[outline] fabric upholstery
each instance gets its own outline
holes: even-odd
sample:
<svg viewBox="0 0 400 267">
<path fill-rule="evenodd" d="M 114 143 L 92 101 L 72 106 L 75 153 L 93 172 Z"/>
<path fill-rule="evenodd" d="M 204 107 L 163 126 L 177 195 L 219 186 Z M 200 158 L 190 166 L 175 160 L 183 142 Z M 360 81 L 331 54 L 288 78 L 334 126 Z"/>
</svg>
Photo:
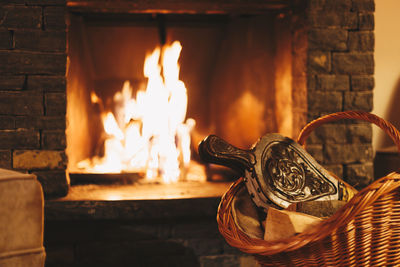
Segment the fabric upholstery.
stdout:
<svg viewBox="0 0 400 267">
<path fill-rule="evenodd" d="M 44 266 L 45 252 L 43 245 L 43 214 L 44 204 L 42 188 L 35 175 L 21 173 L 4 169 L 0 169 L 0 266 L 4 267 L 33 266 Z"/>
</svg>

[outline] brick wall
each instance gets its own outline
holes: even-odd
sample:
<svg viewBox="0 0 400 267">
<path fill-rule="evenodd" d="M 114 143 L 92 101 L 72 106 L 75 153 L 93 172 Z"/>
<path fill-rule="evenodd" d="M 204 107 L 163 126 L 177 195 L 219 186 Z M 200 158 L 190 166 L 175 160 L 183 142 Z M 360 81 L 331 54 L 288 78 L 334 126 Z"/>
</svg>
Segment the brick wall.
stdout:
<svg viewBox="0 0 400 267">
<path fill-rule="evenodd" d="M 319 116 L 333 112 L 351 110 L 371 111 L 373 106 L 374 70 L 374 60 L 373 56 L 374 44 L 374 0 L 309 0 L 307 9 L 308 31 L 308 58 L 307 65 L 308 103 L 308 117 L 309 121 Z M 318 161 L 323 163 L 327 168 L 357 187 L 360 188 L 370 183 L 373 178 L 372 130 L 370 124 L 357 121 L 344 121 L 323 126 L 316 130 L 308 140 L 308 149 Z"/>
<path fill-rule="evenodd" d="M 43 186 L 46 196 L 61 196 L 67 193 L 68 186 L 65 172 L 67 159 L 64 151 L 66 144 L 65 140 L 66 110 L 66 86 L 65 75 L 67 58 L 66 49 L 65 0 L 5 0 L 0 3 L 0 145 L 0 167 L 35 173 Z"/>
<path fill-rule="evenodd" d="M 162 221 L 142 222 L 120 221 L 70 221 L 48 222 L 45 231 L 46 263 L 46 267 L 59 266 L 67 267 L 78 266 L 112 266 L 116 267 L 129 266 L 190 266 L 219 267 L 223 266 L 254 267 L 259 266 L 251 255 L 247 255 L 228 245 L 220 234 L 214 217 L 194 220 L 178 219 L 174 221 Z"/>
</svg>

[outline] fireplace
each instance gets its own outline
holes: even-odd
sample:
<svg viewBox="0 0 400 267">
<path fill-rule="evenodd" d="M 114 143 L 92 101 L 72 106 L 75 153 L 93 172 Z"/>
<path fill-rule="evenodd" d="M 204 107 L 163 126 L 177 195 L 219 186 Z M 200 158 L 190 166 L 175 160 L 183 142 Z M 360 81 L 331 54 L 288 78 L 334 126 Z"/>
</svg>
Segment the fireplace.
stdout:
<svg viewBox="0 0 400 267">
<path fill-rule="evenodd" d="M 266 132 L 280 132 L 289 136 L 298 131 L 299 121 L 305 121 L 306 99 L 293 103 L 292 93 L 305 97 L 305 86 L 292 91 L 292 65 L 299 55 L 295 55 L 294 50 L 301 45 L 293 42 L 292 7 L 281 5 L 279 9 L 273 8 L 269 10 L 236 14 L 221 9 L 220 14 L 151 14 L 143 13 L 116 15 L 112 13 L 70 13 L 68 36 L 69 66 L 67 74 L 67 142 L 68 168 L 72 183 L 79 173 L 133 171 L 140 169 L 139 163 L 143 162 L 141 171 L 151 180 L 157 171 L 167 181 L 179 179 L 169 177 L 164 167 L 178 165 L 178 160 L 164 159 L 167 153 L 161 150 L 161 140 L 170 140 L 178 150 L 168 152 L 181 157 L 188 157 L 190 148 L 182 145 L 188 139 L 192 139 L 192 157 L 196 159 L 196 145 L 212 131 L 240 147 L 248 147 Z M 158 62 L 167 57 L 173 48 L 181 50 L 178 68 L 174 62 L 172 71 L 180 74 L 175 81 L 168 81 L 165 73 L 171 72 L 165 62 L 151 67 L 152 61 Z M 190 165 L 181 161 L 179 165 L 185 168 L 181 173 L 191 171 Z M 127 158 L 118 157 L 138 150 Z M 155 163 L 159 170 L 151 168 Z M 169 90 L 167 83 L 174 84 Z M 162 136 L 171 132 L 173 136 Z M 186 178 L 178 175 L 181 180 Z M 163 46 L 161 50 L 154 49 Z"/>
<path fill-rule="evenodd" d="M 147 28 L 152 34 L 143 52 L 154 50 L 154 46 L 177 39 L 183 44 L 181 59 L 181 80 L 186 83 L 188 91 L 188 117 L 194 117 L 197 129 L 193 132 L 193 147 L 205 135 L 215 133 L 237 146 L 245 148 L 266 132 L 278 132 L 294 138 L 306 122 L 321 115 L 337 111 L 352 110 L 372 111 L 374 26 L 374 0 L 315 1 L 311 0 L 289 1 L 282 0 L 226 1 L 136 1 L 126 0 L 111 4 L 107 1 L 28 0 L 23 3 L 16 0 L 3 5 L 0 10 L 0 59 L 8 64 L 0 65 L 0 138 L 0 166 L 35 173 L 42 184 L 47 198 L 65 197 L 71 187 L 68 173 L 71 162 L 78 162 L 86 157 L 84 149 L 94 149 L 88 142 L 81 150 L 81 156 L 68 156 L 67 108 L 70 87 L 74 81 L 101 86 L 107 84 L 120 84 L 126 79 L 138 82 L 140 78 L 126 75 L 89 79 L 70 76 L 73 71 L 81 73 L 94 71 L 83 64 L 76 65 L 76 56 L 86 64 L 84 56 L 108 43 L 98 41 L 94 47 L 80 41 L 92 41 L 119 32 L 120 43 L 114 44 L 116 50 L 122 50 L 126 39 L 134 39 L 140 29 Z M 102 246 L 101 241 L 95 239 L 96 231 L 91 228 L 94 222 L 105 232 L 111 225 L 117 229 L 130 229 L 131 235 L 116 245 L 122 247 L 141 236 L 140 243 L 146 247 L 149 237 L 168 238 L 169 242 L 158 242 L 160 248 L 167 248 L 177 240 L 193 248 L 203 265 L 214 260 L 220 263 L 247 261 L 242 256 L 214 238 L 218 234 L 209 228 L 214 226 L 214 213 L 218 199 L 217 194 L 204 198 L 197 195 L 185 199 L 162 202 L 90 201 L 46 201 L 48 233 L 49 255 L 74 255 L 82 260 Z M 373 180 L 371 137 L 371 125 L 352 121 L 327 125 L 315 132 L 308 140 L 307 149 L 325 167 L 351 183 L 361 187 Z M 81 239 L 77 251 L 67 243 L 59 243 L 58 229 L 69 226 L 81 229 L 73 235 L 92 231 Z M 170 221 L 164 225 L 154 213 L 163 214 L 161 208 L 150 213 L 142 211 L 149 207 L 161 207 L 172 210 L 181 205 L 187 208 L 187 218 L 183 208 L 165 217 Z M 114 58 L 106 53 L 107 57 L 95 57 L 96 71 L 109 74 L 114 70 L 107 61 Z M 177 246 L 183 258 L 193 260 L 192 255 L 184 246 Z M 95 126 L 87 126 L 73 130 L 79 133 L 95 130 Z M 145 54 L 139 53 L 137 62 L 142 65 Z M 70 49 L 79 45 L 83 50 L 75 50 L 75 56 Z M 127 56 L 119 59 L 122 64 L 131 59 Z M 82 91 L 82 97 L 88 97 L 91 91 Z M 208 248 L 209 241 L 215 243 L 214 250 Z M 122 236 L 122 230 L 113 230 L 114 234 Z M 135 229 L 129 228 L 130 221 L 134 221 Z M 137 46 L 130 54 L 134 54 L 141 49 Z M 179 226 L 174 225 L 178 217 L 180 221 Z M 195 232 L 195 238 L 190 238 L 190 233 Z M 75 123 L 68 122 L 68 128 Z"/>
</svg>

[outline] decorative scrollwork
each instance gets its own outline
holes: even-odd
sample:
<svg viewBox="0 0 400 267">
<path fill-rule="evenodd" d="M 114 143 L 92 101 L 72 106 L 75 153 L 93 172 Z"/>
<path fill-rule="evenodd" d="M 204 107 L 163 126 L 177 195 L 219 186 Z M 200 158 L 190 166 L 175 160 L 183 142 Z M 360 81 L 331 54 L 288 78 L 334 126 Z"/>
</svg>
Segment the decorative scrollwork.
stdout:
<svg viewBox="0 0 400 267">
<path fill-rule="evenodd" d="M 266 155 L 264 155 L 263 168 L 264 177 L 268 178 L 268 183 L 270 187 L 278 192 L 288 201 L 292 202 L 309 200 L 336 193 L 336 187 L 325 177 L 312 166 L 308 160 L 303 156 L 293 147 L 290 144 L 282 142 L 278 142 L 271 145 L 266 151 Z"/>
</svg>

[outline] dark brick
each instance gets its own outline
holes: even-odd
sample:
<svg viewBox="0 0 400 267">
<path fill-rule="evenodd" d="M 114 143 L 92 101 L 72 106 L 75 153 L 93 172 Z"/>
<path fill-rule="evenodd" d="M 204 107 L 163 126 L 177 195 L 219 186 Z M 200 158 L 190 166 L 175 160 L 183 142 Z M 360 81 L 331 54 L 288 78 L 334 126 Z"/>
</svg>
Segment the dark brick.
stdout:
<svg viewBox="0 0 400 267">
<path fill-rule="evenodd" d="M 374 14 L 372 13 L 360 13 L 359 16 L 359 29 L 362 30 L 374 30 L 374 25 L 375 27 L 374 20 Z"/>
<path fill-rule="evenodd" d="M 326 144 L 324 148 L 324 163 L 328 164 L 349 163 L 357 163 L 370 162 L 372 161 L 373 153 L 371 144 Z"/>
<path fill-rule="evenodd" d="M 0 90 L 8 91 L 11 90 L 22 90 L 25 82 L 25 77 L 24 75 L 12 76 L 8 76 L 0 75 Z"/>
<path fill-rule="evenodd" d="M 52 131 L 46 130 L 42 132 L 42 148 L 45 149 L 65 149 L 66 147 L 66 140 L 65 131 Z"/>
<path fill-rule="evenodd" d="M 210 222 L 208 221 L 204 221 L 206 222 L 186 223 L 179 223 L 175 224 L 173 228 L 172 237 L 175 239 L 202 238 L 212 238 L 219 234 L 218 229 L 217 223 L 214 221 Z"/>
<path fill-rule="evenodd" d="M 310 144 L 306 146 L 307 153 L 308 152 L 317 162 L 322 163 L 323 161 L 323 149 L 322 145 L 318 145 Z"/>
<path fill-rule="evenodd" d="M 350 80 L 348 75 L 326 75 L 320 74 L 322 75 L 317 75 L 317 88 L 318 90 L 327 91 L 346 91 L 350 90 Z"/>
<path fill-rule="evenodd" d="M 351 76 L 351 89 L 354 91 L 372 91 L 375 86 L 375 81 L 373 76 L 369 76 L 363 75 L 365 76 L 358 76 L 355 75 Z"/>
<path fill-rule="evenodd" d="M 332 66 L 334 72 L 344 74 L 374 74 L 374 59 L 372 53 L 333 53 Z"/>
<path fill-rule="evenodd" d="M 8 30 L 6 30 L 0 29 L 0 49 L 8 49 L 12 48 L 13 44 L 12 43 L 12 32 Z"/>
<path fill-rule="evenodd" d="M 373 107 L 373 93 L 369 91 L 365 92 L 346 92 L 344 96 L 344 110 L 357 110 L 368 111 L 372 111 Z"/>
<path fill-rule="evenodd" d="M 62 264 L 70 264 L 74 263 L 74 246 L 72 245 L 69 246 L 65 245 L 53 245 L 53 246 L 46 247 L 46 266 L 65 266 Z"/>
<path fill-rule="evenodd" d="M 188 253 L 188 249 L 181 244 L 175 241 L 163 240 L 152 240 L 150 241 L 126 242 L 95 242 L 83 244 L 78 244 L 76 247 L 78 261 L 84 263 L 82 266 L 180 266 L 175 262 L 167 262 L 178 256 L 182 256 Z M 196 266 L 182 264 L 181 266 Z"/>
<path fill-rule="evenodd" d="M 348 39 L 349 44 L 348 46 L 350 51 L 361 51 L 363 52 L 374 51 L 375 41 L 374 37 L 374 33 L 370 31 L 362 31 L 360 32 L 350 32 L 349 35 L 349 41 Z"/>
<path fill-rule="evenodd" d="M 19 116 L 15 118 L 15 127 L 18 128 L 33 129 L 54 130 L 65 130 L 66 126 L 66 120 L 65 116 L 57 116 L 53 117 L 41 116 L 33 116 L 35 117 L 27 116 Z"/>
<path fill-rule="evenodd" d="M 342 93 L 340 92 L 329 92 L 313 91 L 315 92 L 310 92 L 310 94 L 308 94 L 308 109 L 311 113 L 313 111 L 326 112 L 334 112 L 341 111 L 342 109 L 342 104 L 343 100 Z"/>
<path fill-rule="evenodd" d="M 308 91 L 315 91 L 317 88 L 317 82 L 316 75 L 308 75 L 307 78 L 307 85 Z"/>
<path fill-rule="evenodd" d="M 0 26 L 12 29 L 15 28 L 40 28 L 42 24 L 42 7 L 33 6 L 29 7 L 25 6 L 16 6 L 10 5 L 5 8 L 5 13 L 4 20 L 0 21 Z"/>
<path fill-rule="evenodd" d="M 61 197 L 67 195 L 69 189 L 69 185 L 65 171 L 57 171 L 59 170 L 53 171 L 54 170 L 50 171 L 35 171 L 33 172 L 37 177 L 43 188 L 44 194 L 46 198 Z"/>
<path fill-rule="evenodd" d="M 66 113 L 66 97 L 65 93 L 46 93 L 45 96 L 45 111 L 47 116 L 52 116 L 65 115 Z"/>
<path fill-rule="evenodd" d="M 0 92 L 0 114 L 7 115 L 43 115 L 43 98 L 41 94 L 34 94 L 26 92 Z"/>
<path fill-rule="evenodd" d="M 374 171 L 373 169 L 373 165 L 370 161 L 369 163 L 361 164 L 350 164 L 346 166 L 345 171 L 345 181 L 347 182 L 359 190 L 365 187 L 370 184 L 373 180 Z"/>
<path fill-rule="evenodd" d="M 201 238 L 197 239 L 190 239 L 185 242 L 185 245 L 193 250 L 195 254 L 200 256 L 203 255 L 214 255 L 221 254 L 223 251 L 224 243 L 222 239 L 220 238 Z"/>
<path fill-rule="evenodd" d="M 350 143 L 371 143 L 372 141 L 372 128 L 371 124 L 367 123 L 364 123 L 360 124 L 353 124 L 347 125 L 347 141 Z"/>
<path fill-rule="evenodd" d="M 15 130 L 0 130 L 0 149 L 32 149 L 39 148 L 40 144 L 39 139 L 40 141 L 40 136 L 38 131 L 21 129 Z"/>
<path fill-rule="evenodd" d="M 332 165 L 324 165 L 323 167 L 327 170 L 335 175 L 340 178 L 343 179 L 343 165 L 339 164 L 332 164 L 334 165 L 330 164 Z"/>
<path fill-rule="evenodd" d="M 330 71 L 331 63 L 330 53 L 329 52 L 311 51 L 310 51 L 308 55 L 308 73 L 311 74 L 326 73 Z"/>
<path fill-rule="evenodd" d="M 28 5 L 44 5 L 49 6 L 54 5 L 65 6 L 66 4 L 66 0 L 25 0 L 25 3 Z"/>
<path fill-rule="evenodd" d="M 313 50 L 332 51 L 330 50 L 342 51 L 347 50 L 348 31 L 343 29 L 313 29 L 309 31 L 309 49 Z"/>
<path fill-rule="evenodd" d="M 29 77 L 28 75 L 27 89 L 30 90 L 38 91 L 53 92 L 66 92 L 66 80 L 65 76 L 38 76 L 30 75 Z"/>
<path fill-rule="evenodd" d="M 15 129 L 15 117 L 11 116 L 0 116 L 0 129 L 7 129 L 12 130 L 10 129 Z"/>
<path fill-rule="evenodd" d="M 308 7 L 310 10 L 327 11 L 333 11 L 331 10 L 338 11 L 350 11 L 352 6 L 352 1 L 350 0 L 309 0 L 308 3 Z"/>
<path fill-rule="evenodd" d="M 52 31 L 30 30 L 26 30 L 24 31 L 15 31 L 14 35 L 15 45 L 15 49 L 20 49 L 37 51 L 50 52 L 65 52 L 66 48 L 66 31 Z"/>
<path fill-rule="evenodd" d="M 315 144 L 332 143 L 336 143 L 341 144 L 346 143 L 346 126 L 344 125 L 326 124 L 321 126 L 314 130 L 312 134 L 309 138 L 309 142 Z"/>
<path fill-rule="evenodd" d="M 11 150 L 0 150 L 0 168 L 12 169 L 11 158 Z"/>
<path fill-rule="evenodd" d="M 44 22 L 46 30 L 49 29 L 56 29 L 61 30 L 66 28 L 66 24 L 65 17 L 66 10 L 65 7 L 46 7 L 44 11 Z"/>
<path fill-rule="evenodd" d="M 0 66 L 0 73 L 15 74 L 46 74 L 65 75 L 66 65 L 66 54 L 36 53 L 24 52 L 8 51 L 0 51 L 0 62 L 4 62 Z"/>
<path fill-rule="evenodd" d="M 332 11 L 320 12 L 308 12 L 308 19 L 311 26 L 319 28 L 332 27 L 341 27 L 345 29 L 357 29 L 358 25 L 358 17 L 357 13 L 353 12 L 338 12 Z"/>
<path fill-rule="evenodd" d="M 241 261 L 239 256 L 237 255 L 216 255 L 212 256 L 203 256 L 199 258 L 200 260 L 200 267 L 210 267 L 231 266 L 237 266 L 235 267 L 246 266 L 250 267 L 253 265 L 241 265 Z M 258 266 L 254 262 L 254 267 Z"/>
<path fill-rule="evenodd" d="M 352 10 L 357 11 L 375 11 L 375 5 L 374 0 L 353 0 L 353 3 Z"/>
</svg>

